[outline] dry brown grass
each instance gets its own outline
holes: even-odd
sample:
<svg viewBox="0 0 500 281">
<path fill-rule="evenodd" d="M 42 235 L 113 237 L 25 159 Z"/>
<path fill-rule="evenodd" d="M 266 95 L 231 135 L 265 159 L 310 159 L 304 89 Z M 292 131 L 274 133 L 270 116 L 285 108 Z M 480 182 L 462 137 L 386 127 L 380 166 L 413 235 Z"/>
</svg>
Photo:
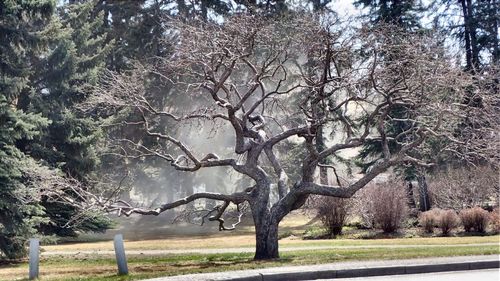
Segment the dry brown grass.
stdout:
<svg viewBox="0 0 500 281">
<path fill-rule="evenodd" d="M 366 239 L 334 239 L 316 240 L 284 239 L 280 240 L 280 247 L 307 246 L 347 246 L 380 245 L 441 245 L 464 244 L 495 243 L 499 243 L 499 236 L 471 236 L 469 237 L 440 237 L 418 238 Z M 255 236 L 251 235 L 232 235 L 234 236 L 216 237 L 200 237 L 178 238 L 170 238 L 159 240 L 131 241 L 125 241 L 126 250 L 166 250 L 222 248 L 254 247 L 255 243 Z M 113 250 L 113 245 L 112 241 L 102 241 L 104 242 L 82 243 L 55 245 L 44 246 L 43 251 L 70 251 L 72 252 L 82 250 L 88 251 L 107 250 Z"/>
<path fill-rule="evenodd" d="M 255 236 L 253 233 L 253 226 L 245 226 L 233 232 L 221 232 L 217 231 L 209 234 L 197 235 L 175 235 L 166 237 L 162 239 L 132 240 L 128 240 L 125 234 L 126 244 L 126 248 L 130 250 L 167 250 L 188 249 L 211 248 L 224 248 L 247 247 L 253 247 L 255 244 Z M 79 243 L 66 243 L 58 245 L 49 245 L 42 247 L 46 251 L 75 251 L 84 250 L 88 251 L 99 250 L 113 250 L 113 244 L 109 241 Z M 308 217 L 298 213 L 293 213 L 285 218 L 280 224 L 280 231 L 290 231 L 300 233 L 304 232 L 305 226 L 311 221 Z M 290 244 L 300 243 L 300 241 L 288 240 Z"/>
</svg>

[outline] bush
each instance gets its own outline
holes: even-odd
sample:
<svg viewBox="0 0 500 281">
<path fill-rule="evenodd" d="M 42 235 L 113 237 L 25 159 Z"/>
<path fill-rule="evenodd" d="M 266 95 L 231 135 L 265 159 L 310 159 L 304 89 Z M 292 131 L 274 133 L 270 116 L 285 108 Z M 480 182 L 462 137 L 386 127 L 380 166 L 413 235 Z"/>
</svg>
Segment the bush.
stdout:
<svg viewBox="0 0 500 281">
<path fill-rule="evenodd" d="M 493 232 L 498 233 L 500 233 L 500 210 L 499 208 L 495 208 L 490 214 L 489 221 L 490 219 L 490 222 Z"/>
<path fill-rule="evenodd" d="M 435 174 L 429 181 L 429 190 L 434 207 L 445 209 L 452 209 L 458 211 L 465 208 L 472 208 L 476 206 L 498 205 L 498 171 L 489 167 L 477 167 L 475 168 L 467 168 L 453 169 Z"/>
<path fill-rule="evenodd" d="M 460 221 L 458 216 L 455 211 L 451 210 L 435 210 L 438 214 L 437 219 L 437 225 L 441 230 L 442 234 L 445 236 L 449 235 L 452 230 L 458 226 Z"/>
<path fill-rule="evenodd" d="M 350 207 L 349 199 L 329 197 L 316 197 L 316 203 L 317 215 L 320 220 L 330 236 L 333 237 L 342 234 L 343 225 L 344 226 L 349 215 Z"/>
<path fill-rule="evenodd" d="M 477 232 L 484 233 L 488 224 L 489 216 L 487 211 L 479 207 L 474 207 L 476 208 L 472 208 L 461 210 L 459 214 L 463 227 L 466 232 L 476 231 Z"/>
<path fill-rule="evenodd" d="M 433 233 L 434 229 L 434 228 L 437 224 L 438 219 L 440 210 L 438 209 L 431 209 L 431 210 L 424 212 L 422 212 L 419 216 L 419 223 L 426 233 Z"/>
<path fill-rule="evenodd" d="M 400 229 L 404 220 L 406 219 L 408 212 L 406 200 L 407 200 L 404 183 L 394 179 L 387 181 L 387 182 L 363 188 L 357 197 L 356 203 L 359 214 L 367 226 L 376 226 L 381 228 L 386 233 L 393 233 Z"/>
<path fill-rule="evenodd" d="M 327 230 L 323 227 L 317 226 L 309 226 L 304 232 L 302 236 L 303 239 L 306 240 L 324 239 L 328 238 L 328 235 L 325 230 Z"/>
<path fill-rule="evenodd" d="M 290 231 L 286 231 L 282 232 L 279 232 L 278 237 L 279 240 L 287 238 L 293 236 L 293 233 Z"/>
</svg>

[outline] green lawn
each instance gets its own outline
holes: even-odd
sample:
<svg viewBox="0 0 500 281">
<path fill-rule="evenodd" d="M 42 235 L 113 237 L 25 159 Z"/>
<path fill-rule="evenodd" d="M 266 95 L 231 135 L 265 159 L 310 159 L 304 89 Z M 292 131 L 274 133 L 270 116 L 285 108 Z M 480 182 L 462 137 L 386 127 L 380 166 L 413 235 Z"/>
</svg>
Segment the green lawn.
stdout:
<svg viewBox="0 0 500 281">
<path fill-rule="evenodd" d="M 354 248 L 319 250 L 307 250 L 282 252 L 280 261 L 253 262 L 251 253 L 205 254 L 194 254 L 153 256 L 129 256 L 129 264 L 130 276 L 115 276 L 116 270 L 115 260 L 111 257 L 95 256 L 86 256 L 82 258 L 69 257 L 44 257 L 41 262 L 41 280 L 135 280 L 170 275 L 260 268 L 287 265 L 298 265 L 315 264 L 357 260 L 405 259 L 410 258 L 479 255 L 500 254 L 500 249 L 498 245 L 452 246 L 430 246 L 423 248 L 389 248 L 385 247 L 375 248 Z M 399 244 L 416 242 L 433 241 L 433 245 L 456 244 L 462 244 L 454 238 L 464 239 L 470 243 L 482 243 L 486 237 L 457 237 L 453 238 L 436 238 L 390 239 Z M 25 262 L 17 264 L 0 266 L 0 280 L 22 280 L 27 274 L 27 265 Z M 372 240 L 374 241 L 364 241 L 373 246 L 377 244 L 386 245 L 389 241 Z M 489 236 L 498 242 L 499 236 Z M 431 239 L 427 240 L 417 241 L 420 239 Z M 449 239 L 454 242 L 447 241 Z"/>
<path fill-rule="evenodd" d="M 197 254 L 168 254 L 151 256 L 128 254 L 129 276 L 117 276 L 114 257 L 110 255 L 82 254 L 74 255 L 68 254 L 82 251 L 113 250 L 113 241 L 66 243 L 58 245 L 42 245 L 43 251 L 66 253 L 62 256 L 42 256 L 40 270 L 41 281 L 80 280 L 106 280 L 110 281 L 125 280 L 136 280 L 171 275 L 249 269 L 290 265 L 299 265 L 329 263 L 344 261 L 365 260 L 398 259 L 429 257 L 500 254 L 500 235 L 480 236 L 465 236 L 456 232 L 454 237 L 425 237 L 403 238 L 377 239 L 351 239 L 346 235 L 337 239 L 321 240 L 303 240 L 299 238 L 308 228 L 318 228 L 310 224 L 304 216 L 296 216 L 284 220 L 280 226 L 282 232 L 292 233 L 292 236 L 280 240 L 280 249 L 288 248 L 292 251 L 282 251 L 280 260 L 261 262 L 252 261 L 253 253 Z M 164 239 L 125 241 L 125 249 L 130 251 L 165 250 L 254 247 L 256 238 L 251 232 L 244 229 L 239 231 L 198 235 L 181 235 L 168 237 Z M 25 280 L 28 270 L 26 261 L 17 263 L 0 265 L 0 281 Z M 323 247 L 341 247 L 333 249 L 311 249 L 293 250 L 293 247 Z M 387 248 L 392 245 L 407 246 L 410 247 Z M 426 247 L 414 247 L 419 244 Z M 353 248 L 348 246 L 358 246 Z"/>
</svg>

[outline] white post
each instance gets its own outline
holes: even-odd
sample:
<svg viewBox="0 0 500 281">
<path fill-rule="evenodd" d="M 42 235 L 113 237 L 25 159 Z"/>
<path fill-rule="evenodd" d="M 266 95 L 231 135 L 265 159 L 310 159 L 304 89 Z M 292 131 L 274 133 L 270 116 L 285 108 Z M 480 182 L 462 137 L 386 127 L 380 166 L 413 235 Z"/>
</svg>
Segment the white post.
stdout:
<svg viewBox="0 0 500 281">
<path fill-rule="evenodd" d="M 124 246 L 122 234 L 116 234 L 114 238 L 114 245 L 115 253 L 118 269 L 118 274 L 120 275 L 124 275 L 128 274 L 128 270 L 127 263 Z"/>
<path fill-rule="evenodd" d="M 39 276 L 39 239 L 33 238 L 31 240 L 30 238 L 29 253 L 29 280 L 33 280 L 38 278 Z"/>
</svg>

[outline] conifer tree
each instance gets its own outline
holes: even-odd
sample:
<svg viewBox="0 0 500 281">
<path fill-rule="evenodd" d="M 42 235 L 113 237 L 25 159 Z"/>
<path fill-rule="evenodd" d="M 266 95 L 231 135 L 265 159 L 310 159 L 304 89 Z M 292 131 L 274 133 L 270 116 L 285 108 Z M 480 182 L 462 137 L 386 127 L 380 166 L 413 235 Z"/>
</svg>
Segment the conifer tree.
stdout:
<svg viewBox="0 0 500 281">
<path fill-rule="evenodd" d="M 369 12 L 362 17 L 367 18 L 372 26 L 383 25 L 391 25 L 405 32 L 414 32 L 421 29 L 420 18 L 419 13 L 424 9 L 420 1 L 412 0 L 358 0 L 354 4 L 359 7 L 369 8 Z M 413 196 L 413 188 L 412 181 L 417 180 L 419 188 L 420 202 L 419 206 L 421 211 L 425 211 L 431 209 L 431 204 L 427 190 L 427 182 L 424 174 L 421 168 L 417 167 L 413 164 L 404 164 L 395 168 L 407 182 L 409 186 L 407 190 L 409 207 L 413 209 L 416 205 Z M 365 171 L 383 157 L 383 149 L 380 140 L 373 140 L 364 145 L 358 156 L 359 160 L 358 164 Z M 388 143 L 391 152 L 395 152 L 399 150 L 401 145 L 393 138 L 408 129 L 411 124 L 405 121 L 396 121 L 391 123 L 391 127 L 387 128 L 388 138 L 394 139 Z M 403 108 L 394 107 L 388 114 L 394 118 L 402 119 L 411 119 L 407 110 Z M 399 54 L 387 54 L 385 59 L 387 64 L 391 64 L 392 56 L 396 56 Z"/>
<path fill-rule="evenodd" d="M 39 134 L 41 129 L 47 126 L 50 122 L 40 114 L 28 113 L 21 108 L 22 98 L 30 95 L 33 91 L 31 80 L 34 61 L 29 57 L 38 57 L 45 44 L 44 39 L 39 35 L 46 27 L 55 7 L 54 1 L 48 0 L 38 0 L 34 1 L 0 1 L 0 71 L 0 254 L 10 258 L 15 258 L 24 255 L 24 244 L 27 238 L 37 232 L 36 228 L 43 219 L 43 208 L 29 199 L 36 189 L 26 177 L 26 172 L 41 164 L 34 161 L 26 152 L 19 148 L 19 143 L 31 140 Z"/>
<path fill-rule="evenodd" d="M 413 30 L 421 26 L 420 21 L 421 13 L 424 9 L 421 1 L 417 0 L 356 0 L 353 5 L 360 7 L 368 8 L 370 12 L 363 16 L 367 18 L 371 24 L 377 24 L 382 23 L 395 25 L 406 30 Z"/>
<path fill-rule="evenodd" d="M 49 166 L 60 169 L 69 177 L 74 178 L 83 183 L 88 184 L 96 175 L 99 165 L 99 160 L 97 148 L 101 135 L 97 122 L 73 109 L 74 104 L 83 101 L 93 85 L 97 83 L 99 74 L 104 70 L 106 57 L 112 47 L 112 43 L 105 43 L 105 36 L 101 33 L 102 13 L 95 18 L 92 14 L 96 1 L 90 1 L 83 3 L 78 3 L 62 6 L 45 33 L 49 46 L 47 56 L 41 61 L 36 73 L 37 87 L 36 92 L 30 101 L 30 111 L 39 113 L 52 122 L 44 132 L 31 146 L 30 154 L 37 159 L 44 159 Z M 51 221 L 40 226 L 40 230 L 46 234 L 56 234 L 61 236 L 76 235 L 76 231 L 101 231 L 109 228 L 110 224 L 109 220 L 95 213 L 82 214 L 74 207 L 55 202 L 42 201 L 42 205 Z M 67 225 L 78 215 L 80 223 Z"/>
</svg>

